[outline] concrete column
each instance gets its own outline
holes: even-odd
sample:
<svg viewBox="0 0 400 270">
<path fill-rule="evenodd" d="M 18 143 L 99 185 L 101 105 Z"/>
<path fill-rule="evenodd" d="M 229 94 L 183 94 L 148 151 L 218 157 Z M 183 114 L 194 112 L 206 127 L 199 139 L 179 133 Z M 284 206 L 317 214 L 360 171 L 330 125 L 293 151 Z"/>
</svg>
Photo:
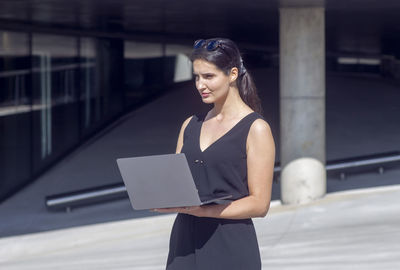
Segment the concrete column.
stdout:
<svg viewBox="0 0 400 270">
<path fill-rule="evenodd" d="M 298 204 L 305 203 L 323 196 L 326 192 L 325 148 L 325 39 L 324 8 L 318 7 L 282 7 L 280 11 L 280 108 L 281 154 L 281 199 L 283 204 Z"/>
</svg>

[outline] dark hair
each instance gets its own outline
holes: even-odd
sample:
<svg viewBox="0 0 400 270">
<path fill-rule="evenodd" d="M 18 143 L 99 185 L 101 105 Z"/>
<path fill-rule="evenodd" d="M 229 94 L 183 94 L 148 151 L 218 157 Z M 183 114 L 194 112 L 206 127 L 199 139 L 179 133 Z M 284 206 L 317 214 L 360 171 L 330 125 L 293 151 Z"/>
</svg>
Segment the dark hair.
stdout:
<svg viewBox="0 0 400 270">
<path fill-rule="evenodd" d="M 224 38 L 214 38 L 205 40 L 193 49 L 192 53 L 190 58 L 192 62 L 199 58 L 213 64 L 227 74 L 230 72 L 233 67 L 238 68 L 237 86 L 239 91 L 240 96 L 245 103 L 255 111 L 261 114 L 263 114 L 260 100 L 257 93 L 257 90 L 252 77 L 245 67 L 239 50 L 236 44 L 232 40 Z M 207 44 L 209 44 L 214 45 L 211 49 Z"/>
</svg>

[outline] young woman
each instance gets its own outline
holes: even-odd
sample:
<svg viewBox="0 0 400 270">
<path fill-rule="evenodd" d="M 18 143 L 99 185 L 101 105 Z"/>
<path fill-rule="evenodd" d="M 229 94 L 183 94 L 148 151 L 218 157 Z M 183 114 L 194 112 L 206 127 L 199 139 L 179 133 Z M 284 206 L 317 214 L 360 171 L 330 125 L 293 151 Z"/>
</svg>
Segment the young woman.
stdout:
<svg viewBox="0 0 400 270">
<path fill-rule="evenodd" d="M 197 89 L 204 103 L 213 104 L 213 108 L 205 115 L 193 115 L 184 121 L 178 139 L 176 153 L 185 153 L 201 199 L 205 200 L 227 194 L 232 194 L 229 204 L 214 204 L 202 206 L 159 209 L 155 210 L 163 213 L 178 212 L 172 230 L 167 265 L 166 269 L 203 269 L 207 270 L 244 269 L 248 270 L 261 269 L 261 260 L 255 231 L 251 218 L 256 217 L 263 217 L 267 214 L 270 202 L 275 154 L 275 147 L 269 124 L 262 118 L 260 102 L 250 75 L 244 66 L 240 53 L 236 45 L 229 39 L 216 38 L 196 41 L 191 57 Z"/>
</svg>

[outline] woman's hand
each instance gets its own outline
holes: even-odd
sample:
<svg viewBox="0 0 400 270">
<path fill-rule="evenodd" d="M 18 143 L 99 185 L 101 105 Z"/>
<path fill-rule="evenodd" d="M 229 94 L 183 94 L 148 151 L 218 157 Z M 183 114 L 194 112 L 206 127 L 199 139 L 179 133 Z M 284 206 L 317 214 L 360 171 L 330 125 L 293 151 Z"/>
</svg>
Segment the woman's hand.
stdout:
<svg viewBox="0 0 400 270">
<path fill-rule="evenodd" d="M 182 207 L 164 208 L 160 208 L 152 209 L 150 210 L 154 212 L 165 213 L 181 213 L 188 214 L 200 217 L 203 211 L 201 210 L 203 210 L 201 206 L 189 206 L 187 207 Z"/>
</svg>

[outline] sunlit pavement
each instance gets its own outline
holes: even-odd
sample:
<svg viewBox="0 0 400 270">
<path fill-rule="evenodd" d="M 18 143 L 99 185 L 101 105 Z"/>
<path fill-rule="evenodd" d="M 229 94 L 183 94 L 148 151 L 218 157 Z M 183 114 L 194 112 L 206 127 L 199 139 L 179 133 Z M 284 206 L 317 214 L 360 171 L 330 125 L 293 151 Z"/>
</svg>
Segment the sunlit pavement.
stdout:
<svg viewBox="0 0 400 270">
<path fill-rule="evenodd" d="M 322 199 L 306 205 L 298 206 L 286 206 L 274 201 L 266 218 L 254 220 L 258 236 L 264 269 L 400 269 L 400 185 L 389 186 L 333 193 L 328 194 Z M 0 269 L 60 269 L 164 269 L 168 247 L 169 234 L 175 215 L 162 215 L 72 228 L 5 238 L 0 239 Z"/>
</svg>

